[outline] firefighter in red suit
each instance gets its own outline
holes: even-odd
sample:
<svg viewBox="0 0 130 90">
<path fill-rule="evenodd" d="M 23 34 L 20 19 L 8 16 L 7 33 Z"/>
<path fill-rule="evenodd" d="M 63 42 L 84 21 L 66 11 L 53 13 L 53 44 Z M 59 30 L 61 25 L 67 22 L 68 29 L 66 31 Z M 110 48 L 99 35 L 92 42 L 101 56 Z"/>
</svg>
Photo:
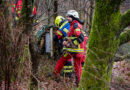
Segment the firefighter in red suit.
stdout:
<svg viewBox="0 0 130 90">
<path fill-rule="evenodd" d="M 68 36 L 66 41 L 63 41 L 63 45 L 67 47 L 64 47 L 63 50 L 66 51 L 58 61 L 55 67 L 54 73 L 56 77 L 57 76 L 60 74 L 60 73 L 65 63 L 67 62 L 68 58 L 73 57 L 75 70 L 76 82 L 77 86 L 79 84 L 82 70 L 81 63 L 81 62 L 83 55 L 84 49 L 84 45 L 83 40 L 84 42 L 84 36 L 82 32 L 81 33 L 82 27 L 83 22 L 79 19 L 79 17 L 78 12 L 74 10 L 69 10 L 66 15 L 68 20 L 70 24 L 70 29 L 68 33 Z"/>
<path fill-rule="evenodd" d="M 16 17 L 14 17 L 17 22 L 21 16 L 22 6 L 22 0 L 15 0 L 13 4 L 12 11 L 13 14 L 15 14 L 14 16 Z M 36 6 L 34 6 L 33 9 L 33 16 L 35 16 L 37 12 L 36 11 Z M 15 13 L 15 12 L 16 12 L 17 13 Z"/>
<path fill-rule="evenodd" d="M 60 49 L 58 49 L 60 53 L 58 54 L 62 55 L 61 48 L 63 48 L 63 44 L 62 46 L 63 40 L 66 36 L 67 38 L 67 33 L 69 32 L 70 24 L 65 18 L 61 16 L 57 16 L 55 20 L 55 24 L 58 29 L 57 29 L 56 33 L 53 38 L 54 41 L 59 43 L 58 44 L 58 45 Z M 64 66 L 63 68 L 65 68 L 63 70 L 64 76 L 71 77 L 72 73 L 72 61 L 71 63 L 72 58 L 68 59 L 68 60 Z"/>
</svg>

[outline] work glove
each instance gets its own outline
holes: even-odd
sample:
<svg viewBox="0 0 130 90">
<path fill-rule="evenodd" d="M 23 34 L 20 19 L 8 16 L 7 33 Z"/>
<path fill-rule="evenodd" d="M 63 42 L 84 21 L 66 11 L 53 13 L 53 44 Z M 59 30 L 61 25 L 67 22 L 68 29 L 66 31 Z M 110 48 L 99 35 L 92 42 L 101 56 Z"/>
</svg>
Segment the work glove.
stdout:
<svg viewBox="0 0 130 90">
<path fill-rule="evenodd" d="M 63 41 L 63 46 L 69 47 L 70 45 L 71 44 L 67 41 Z"/>
</svg>

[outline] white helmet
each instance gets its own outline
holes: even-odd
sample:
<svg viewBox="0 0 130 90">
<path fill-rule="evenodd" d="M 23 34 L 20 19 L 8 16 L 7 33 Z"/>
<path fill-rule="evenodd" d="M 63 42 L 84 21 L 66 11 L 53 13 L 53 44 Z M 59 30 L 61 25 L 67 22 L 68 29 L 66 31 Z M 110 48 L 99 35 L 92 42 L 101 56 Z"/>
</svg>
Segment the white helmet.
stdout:
<svg viewBox="0 0 130 90">
<path fill-rule="evenodd" d="M 67 16 L 72 16 L 76 18 L 79 18 L 79 15 L 77 11 L 75 10 L 69 10 L 66 15 Z"/>
</svg>

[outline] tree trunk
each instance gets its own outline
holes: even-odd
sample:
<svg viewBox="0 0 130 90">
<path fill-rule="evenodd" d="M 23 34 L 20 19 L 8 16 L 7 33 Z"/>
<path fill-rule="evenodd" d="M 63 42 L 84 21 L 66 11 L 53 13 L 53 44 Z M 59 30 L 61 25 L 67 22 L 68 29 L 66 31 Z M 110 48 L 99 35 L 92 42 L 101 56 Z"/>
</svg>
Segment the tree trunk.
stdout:
<svg viewBox="0 0 130 90">
<path fill-rule="evenodd" d="M 54 0 L 54 21 L 57 15 L 58 7 L 58 1 L 56 0 Z"/>
<path fill-rule="evenodd" d="M 28 47 L 30 48 L 28 48 L 30 52 L 32 64 L 32 74 L 34 74 L 35 75 L 38 70 L 38 61 L 39 57 L 38 59 L 38 53 L 33 49 L 35 48 L 34 43 L 35 40 L 32 38 L 34 38 L 32 34 L 33 22 L 32 24 L 33 20 L 33 16 L 31 16 L 32 14 L 32 8 L 33 2 L 31 0 L 27 1 L 28 0 L 23 0 L 22 16 L 22 18 L 21 19 L 23 24 L 25 28 L 24 29 L 25 34 L 29 37 L 29 42 Z M 33 86 L 37 86 L 38 83 L 32 75 L 31 74 L 32 77 L 31 78 L 32 82 L 30 86 L 31 89 Z"/>
<path fill-rule="evenodd" d="M 117 49 L 117 48 L 119 45 L 119 40 L 116 36 L 121 27 L 121 16 L 119 8 L 121 3 L 121 0 L 96 0 L 94 16 L 93 20 L 92 27 L 89 38 L 87 52 L 86 59 L 83 72 L 82 73 L 81 84 L 80 82 L 79 90 L 109 90 L 110 88 L 110 83 L 112 71 L 113 62 L 113 58 Z M 130 23 L 130 18 L 129 21 Z"/>
<path fill-rule="evenodd" d="M 10 33 L 11 31 L 10 25 L 11 23 L 9 17 L 8 3 L 7 1 L 3 1 L 1 0 L 0 3 L 0 12 L 1 10 L 0 15 L 0 42 L 1 40 L 0 45 L 0 87 L 1 89 L 1 85 L 2 81 L 5 81 L 5 90 L 9 90 L 10 86 L 12 72 L 11 74 L 11 69 L 10 69 L 11 67 L 10 62 L 11 64 L 11 59 L 7 58 L 10 56 L 10 52 L 7 50 L 11 49 L 9 48 L 11 43 L 10 40 L 9 36 L 10 37 L 9 31 Z"/>
<path fill-rule="evenodd" d="M 12 21 L 9 11 L 10 13 L 9 8 L 10 2 L 6 1 L 3 1 L 1 5 L 0 3 L 0 25 L 1 23 L 0 28 L 0 42 L 1 40 L 0 45 L 0 79 L 3 81 L 5 81 L 5 90 L 9 90 L 10 88 L 10 83 L 11 81 L 15 81 L 17 79 L 15 78 L 20 79 L 22 78 L 18 78 L 19 72 L 21 72 L 20 66 L 24 65 L 23 64 L 24 59 L 26 61 L 30 60 L 30 56 L 28 56 L 28 52 L 27 54 L 24 47 L 26 42 L 27 44 L 28 42 L 28 40 L 26 36 L 24 38 L 24 35 L 20 32 L 22 32 L 21 28 L 18 28 L 18 27 L 14 29 L 11 25 L 12 25 L 11 22 Z M 13 80 L 12 78 L 13 76 Z"/>
</svg>

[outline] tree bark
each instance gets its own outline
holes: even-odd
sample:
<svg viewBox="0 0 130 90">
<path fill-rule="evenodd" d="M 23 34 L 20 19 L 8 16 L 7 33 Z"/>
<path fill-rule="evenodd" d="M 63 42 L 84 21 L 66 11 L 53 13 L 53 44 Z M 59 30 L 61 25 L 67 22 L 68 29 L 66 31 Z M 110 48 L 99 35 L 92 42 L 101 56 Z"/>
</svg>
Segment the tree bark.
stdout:
<svg viewBox="0 0 130 90">
<path fill-rule="evenodd" d="M 56 0 L 54 0 L 54 21 L 57 15 L 58 7 L 58 1 Z"/>
<path fill-rule="evenodd" d="M 119 45 L 119 40 L 115 37 L 118 31 L 120 30 L 121 26 L 120 27 L 121 14 L 119 9 L 121 2 L 121 0 L 96 0 L 94 16 L 91 30 L 89 38 L 87 51 L 85 65 L 84 64 L 84 69 L 82 73 L 81 84 L 80 82 L 79 90 L 109 90 L 110 88 L 110 83 L 112 71 L 113 62 L 113 58 L 117 49 Z"/>
<path fill-rule="evenodd" d="M 33 49 L 35 48 L 34 43 L 35 40 L 32 39 L 34 38 L 32 34 L 34 33 L 32 33 L 33 25 L 33 16 L 31 16 L 32 14 L 32 8 L 33 2 L 30 0 L 23 0 L 22 15 L 22 16 L 21 20 L 24 28 L 24 32 L 29 38 L 29 42 L 28 47 L 30 48 L 28 48 L 30 52 L 32 64 L 32 74 L 36 75 L 35 74 L 37 73 L 38 69 L 38 64 L 39 60 L 37 59 L 39 59 L 38 55 L 39 57 L 38 53 Z M 32 83 L 30 86 L 31 89 L 33 84 L 34 87 L 35 86 L 37 86 L 38 82 L 34 79 L 36 78 L 31 77 Z"/>
<path fill-rule="evenodd" d="M 33 17 L 31 17 L 32 12 L 32 8 L 33 2 L 31 0 L 29 1 L 23 0 L 23 9 L 22 7 L 23 14 L 21 19 L 24 20 L 22 22 L 25 28 L 24 27 L 25 30 L 24 31 L 27 36 L 29 36 L 29 48 L 31 56 L 32 66 L 33 70 L 32 70 L 35 74 L 37 72 L 38 66 L 38 57 L 37 52 L 33 49 L 35 49 L 34 42 L 35 40 L 32 34 L 33 22 L 32 24 L 33 20 Z"/>
<path fill-rule="evenodd" d="M 11 32 L 10 24 L 11 24 L 10 20 L 9 19 L 9 13 L 8 6 L 8 2 L 6 1 L 1 0 L 0 3 L 0 12 L 1 10 L 0 15 L 0 81 L 1 79 L 0 83 L 0 87 L 1 87 L 1 83 L 4 79 L 5 83 L 5 90 L 9 90 L 10 86 L 11 79 L 11 75 L 12 75 L 10 67 L 11 68 L 12 68 L 10 64 L 12 59 L 9 58 L 9 57 L 11 54 L 9 50 L 11 48 L 9 48 L 11 43 L 10 40 L 12 39 L 8 38 L 12 36 L 8 33 Z"/>
</svg>

